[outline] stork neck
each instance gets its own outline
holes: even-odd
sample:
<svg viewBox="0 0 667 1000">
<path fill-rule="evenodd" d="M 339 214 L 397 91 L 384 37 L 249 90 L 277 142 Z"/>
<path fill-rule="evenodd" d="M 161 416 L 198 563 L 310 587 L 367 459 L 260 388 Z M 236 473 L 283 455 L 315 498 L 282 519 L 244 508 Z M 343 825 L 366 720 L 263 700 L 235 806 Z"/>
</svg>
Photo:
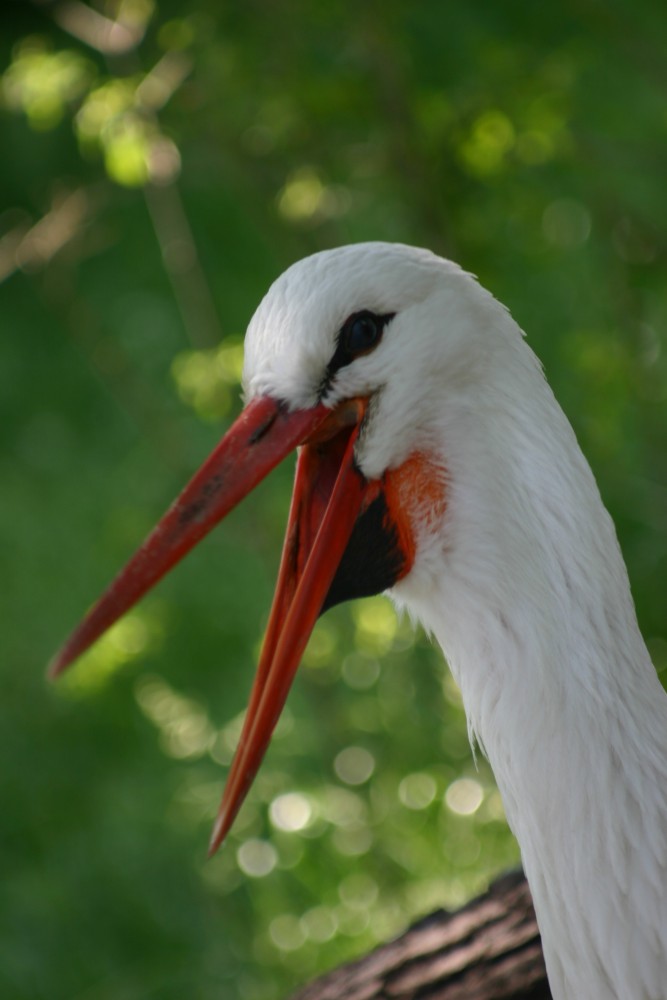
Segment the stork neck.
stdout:
<svg viewBox="0 0 667 1000">
<path fill-rule="evenodd" d="M 416 575 L 401 595 L 439 640 L 462 693 L 470 728 L 491 762 L 511 826 L 519 842 L 540 925 L 554 999 L 649 1000 L 667 996 L 667 701 L 638 628 L 626 573 L 611 520 L 603 506 L 591 472 L 560 409 L 552 399 L 543 425 L 551 428 L 549 441 L 533 437 L 531 427 L 513 436 L 501 426 L 503 465 L 491 454 L 473 471 L 456 468 L 456 454 L 448 462 L 452 484 L 439 569 L 427 584 Z"/>
</svg>

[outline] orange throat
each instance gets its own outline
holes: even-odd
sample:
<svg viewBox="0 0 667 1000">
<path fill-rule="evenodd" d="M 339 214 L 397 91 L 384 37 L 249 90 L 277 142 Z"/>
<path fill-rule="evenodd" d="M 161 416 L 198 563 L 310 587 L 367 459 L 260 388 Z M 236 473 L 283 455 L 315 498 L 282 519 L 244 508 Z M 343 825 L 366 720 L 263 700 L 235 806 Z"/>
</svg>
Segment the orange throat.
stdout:
<svg viewBox="0 0 667 1000">
<path fill-rule="evenodd" d="M 414 562 L 418 541 L 423 534 L 434 532 L 442 522 L 447 504 L 446 494 L 447 478 L 445 468 L 428 453 L 415 451 L 397 468 L 387 471 L 383 477 L 383 486 L 386 497 L 388 513 L 398 534 L 400 546 L 406 555 L 405 566 L 398 579 L 402 579 L 409 571 Z"/>
</svg>

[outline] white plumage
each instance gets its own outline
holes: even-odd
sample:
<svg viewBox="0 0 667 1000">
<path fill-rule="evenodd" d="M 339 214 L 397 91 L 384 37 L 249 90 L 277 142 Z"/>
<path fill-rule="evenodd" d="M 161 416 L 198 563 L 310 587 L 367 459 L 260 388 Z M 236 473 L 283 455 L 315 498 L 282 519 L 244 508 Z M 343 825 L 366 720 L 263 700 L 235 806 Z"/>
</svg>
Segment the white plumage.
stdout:
<svg viewBox="0 0 667 1000">
<path fill-rule="evenodd" d="M 392 598 L 437 637 L 461 690 L 471 732 L 491 761 L 511 826 L 519 842 L 540 925 L 551 987 L 556 1000 L 665 1000 L 667 994 L 667 702 L 638 629 L 627 576 L 613 526 L 588 465 L 536 359 L 507 310 L 458 267 L 424 250 L 371 242 L 324 252 L 297 263 L 276 281 L 257 310 L 247 334 L 244 387 L 247 399 L 266 394 L 296 407 L 313 406 L 342 322 L 358 309 L 396 314 L 376 349 L 338 371 L 323 402 L 329 407 L 349 397 L 369 397 L 371 409 L 356 448 L 357 465 L 371 479 L 399 465 L 414 451 L 429 454 L 446 482 L 446 509 L 435 517 L 427 496 L 415 499 L 416 557 L 410 573 L 390 591 Z"/>
<path fill-rule="evenodd" d="M 211 841 L 215 850 L 227 832 L 260 764 L 313 624 L 324 606 L 389 586 L 392 598 L 438 638 L 461 690 L 472 737 L 491 761 L 531 886 L 554 1000 L 667 1000 L 667 702 L 638 629 L 623 558 L 592 473 L 534 355 L 507 311 L 467 273 L 424 250 L 371 242 L 317 254 L 293 266 L 271 287 L 248 328 L 244 374 L 245 410 L 122 572 L 69 638 L 51 665 L 54 676 L 66 667 L 182 557 L 294 447 L 302 446 L 276 594 L 244 727 Z"/>
</svg>

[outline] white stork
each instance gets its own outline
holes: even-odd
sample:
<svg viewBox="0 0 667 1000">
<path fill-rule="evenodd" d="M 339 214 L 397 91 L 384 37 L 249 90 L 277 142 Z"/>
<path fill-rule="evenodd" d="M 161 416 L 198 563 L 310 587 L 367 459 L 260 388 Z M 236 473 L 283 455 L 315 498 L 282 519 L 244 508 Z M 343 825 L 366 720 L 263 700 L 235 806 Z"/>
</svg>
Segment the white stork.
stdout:
<svg viewBox="0 0 667 1000">
<path fill-rule="evenodd" d="M 558 1000 L 666 1000 L 667 990 L 667 701 L 639 631 L 624 564 L 613 526 L 577 440 L 521 331 L 506 310 L 468 274 L 430 252 L 401 245 L 366 243 L 322 252 L 293 265 L 274 283 L 249 323 L 243 376 L 246 408 L 217 448 L 51 665 L 55 675 L 78 656 L 295 447 L 299 449 L 294 493 L 274 604 L 245 723 L 211 842 L 214 850 L 228 830 L 261 761 L 312 627 L 320 612 L 340 600 L 385 591 L 438 639 L 462 693 L 470 731 L 491 762 L 533 895 L 553 995 Z"/>
</svg>

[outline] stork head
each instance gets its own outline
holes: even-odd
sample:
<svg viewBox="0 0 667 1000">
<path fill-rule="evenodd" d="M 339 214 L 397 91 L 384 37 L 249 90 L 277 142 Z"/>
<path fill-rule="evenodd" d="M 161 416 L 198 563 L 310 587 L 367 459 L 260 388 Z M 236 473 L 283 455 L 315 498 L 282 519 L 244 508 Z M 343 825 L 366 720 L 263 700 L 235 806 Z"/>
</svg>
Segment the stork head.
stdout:
<svg viewBox="0 0 667 1000">
<path fill-rule="evenodd" d="M 84 651 L 188 551 L 288 453 L 298 447 L 296 479 L 275 597 L 242 735 L 213 834 L 212 849 L 216 848 L 229 828 L 259 766 L 314 623 L 321 612 L 341 600 L 382 592 L 415 574 L 427 572 L 433 540 L 441 535 L 448 502 L 448 462 L 441 446 L 450 420 L 461 420 L 492 371 L 500 370 L 498 345 L 506 312 L 467 273 L 427 251 L 394 244 L 368 243 L 318 253 L 292 266 L 274 283 L 254 315 L 247 332 L 243 380 L 246 408 L 204 465 L 60 651 L 50 670 L 55 676 Z"/>
<path fill-rule="evenodd" d="M 365 399 L 368 404 L 363 430 L 354 450 L 357 463 L 368 478 L 377 478 L 389 468 L 396 468 L 414 449 L 425 445 L 442 413 L 443 396 L 471 384 L 491 362 L 494 340 L 488 333 L 506 311 L 471 277 L 456 265 L 425 250 L 399 244 L 364 243 L 322 252 L 295 263 L 275 281 L 253 316 L 246 335 L 243 386 L 247 402 L 263 395 L 285 402 L 289 409 L 311 408 L 321 404 L 332 410 L 351 399 Z"/>
</svg>

